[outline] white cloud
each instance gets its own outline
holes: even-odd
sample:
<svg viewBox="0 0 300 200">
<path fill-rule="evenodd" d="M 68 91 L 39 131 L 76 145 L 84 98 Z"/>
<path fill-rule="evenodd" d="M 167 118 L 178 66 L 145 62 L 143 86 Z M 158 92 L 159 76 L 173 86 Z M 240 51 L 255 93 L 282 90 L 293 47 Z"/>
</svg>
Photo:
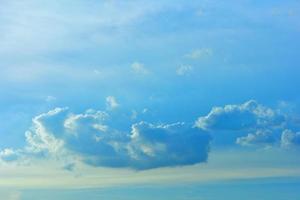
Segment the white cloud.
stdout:
<svg viewBox="0 0 300 200">
<path fill-rule="evenodd" d="M 287 129 L 283 131 L 281 138 L 281 146 L 285 148 L 287 148 L 300 147 L 300 132 L 295 132 L 291 130 Z"/>
<path fill-rule="evenodd" d="M 188 65 L 183 65 L 179 67 L 176 69 L 176 74 L 180 76 L 186 75 L 193 71 L 193 67 Z"/>
<path fill-rule="evenodd" d="M 57 98 L 53 96 L 50 95 L 46 97 L 46 102 L 52 102 L 57 100 Z"/>
<path fill-rule="evenodd" d="M 285 122 L 285 116 L 281 114 L 277 111 L 259 104 L 255 100 L 251 100 L 239 105 L 227 105 L 223 107 L 214 107 L 208 115 L 199 118 L 196 122 L 196 126 L 205 130 L 220 131 L 225 130 L 235 131 L 248 130 L 255 130 L 263 128 L 273 128 L 282 126 Z"/>
<path fill-rule="evenodd" d="M 196 49 L 185 55 L 186 58 L 195 59 L 201 59 L 207 57 L 209 57 L 213 55 L 213 50 L 210 48 L 202 48 L 200 49 Z"/>
<path fill-rule="evenodd" d="M 136 110 L 132 110 L 131 113 L 131 118 L 132 120 L 136 120 L 138 116 L 138 112 Z"/>
<path fill-rule="evenodd" d="M 224 137 L 235 139 L 236 144 L 243 146 L 263 147 L 280 146 L 286 148 L 291 148 L 300 146 L 300 132 L 291 131 L 298 125 L 293 120 L 293 113 L 287 112 L 284 108 L 288 106 L 285 105 L 282 112 L 282 105 L 276 109 L 273 109 L 260 104 L 253 100 L 251 100 L 241 104 L 226 105 L 223 107 L 215 107 L 205 116 L 199 117 L 194 125 L 204 130 L 210 131 L 214 137 Z M 223 132 L 227 134 L 216 134 Z"/>
<path fill-rule="evenodd" d="M 131 64 L 131 68 L 134 73 L 138 74 L 145 75 L 149 73 L 148 69 L 144 66 L 145 65 L 139 62 L 135 62 Z"/>
<path fill-rule="evenodd" d="M 243 146 L 258 146 L 256 145 L 270 146 L 274 145 L 276 143 L 276 139 L 273 133 L 269 130 L 257 130 L 255 133 L 251 133 L 246 136 L 237 138 L 236 143 Z"/>
<path fill-rule="evenodd" d="M 119 104 L 114 96 L 109 96 L 107 97 L 106 98 L 106 104 L 108 109 L 114 109 L 120 106 L 119 105 Z"/>
<path fill-rule="evenodd" d="M 2 161 L 11 162 L 20 159 L 57 159 L 62 161 L 65 170 L 73 170 L 77 163 L 83 163 L 94 166 L 100 167 L 131 168 L 139 170 L 164 167 L 190 165 L 207 161 L 211 138 L 207 131 L 208 129 L 215 137 L 217 131 L 236 131 L 240 133 L 254 131 L 246 136 L 237 135 L 236 143 L 245 146 L 270 146 L 280 142 L 279 136 L 272 133 L 284 128 L 286 118 L 279 112 L 259 104 L 252 100 L 243 104 L 233 105 L 227 105 L 223 107 L 214 107 L 207 116 L 200 117 L 196 122 L 195 127 L 181 122 L 170 124 L 156 124 L 145 122 L 141 122 L 133 124 L 130 129 L 120 129 L 116 124 L 112 118 L 118 116 L 111 116 L 106 112 L 90 109 L 82 113 L 76 114 L 72 113 L 68 108 L 56 108 L 33 118 L 32 122 L 32 126 L 26 133 L 26 146 L 20 150 L 6 149 L 1 152 L 0 155 Z M 281 139 L 281 145 L 284 147 L 297 146 L 300 144 L 300 134 L 286 129 L 282 134 Z M 133 116 L 128 116 L 128 121 Z"/>
<path fill-rule="evenodd" d="M 68 108 L 57 108 L 33 118 L 33 125 L 26 133 L 27 146 L 20 153 L 22 157 L 38 159 L 45 158 L 49 158 L 63 160 L 65 170 L 73 170 L 77 161 L 93 166 L 110 167 L 126 167 L 140 170 L 160 167 L 188 165 L 204 162 L 207 160 L 211 138 L 208 133 L 201 130 L 182 123 L 153 125 L 155 124 L 144 122 L 133 124 L 130 131 L 122 131 L 108 125 L 110 120 L 107 113 L 101 111 L 89 110 L 83 113 L 77 114 L 71 113 Z M 7 149 L 2 152 L 2 160 L 4 161 L 14 160 L 18 159 L 15 155 L 14 150 Z"/>
<path fill-rule="evenodd" d="M 47 156 L 48 153 L 54 155 L 59 154 L 64 144 L 60 138 L 56 137 L 60 134 L 63 129 L 62 123 L 64 122 L 65 118 L 68 114 L 68 108 L 57 108 L 55 109 L 37 116 L 33 118 L 32 123 L 32 127 L 25 133 L 26 139 L 28 146 L 26 147 L 26 151 L 35 153 L 39 153 L 42 155 Z"/>
<path fill-rule="evenodd" d="M 0 160 L 7 162 L 15 161 L 19 159 L 19 155 L 20 156 L 18 152 L 12 149 L 8 148 L 6 149 L 5 149 L 1 151 L 0 152 Z"/>
</svg>

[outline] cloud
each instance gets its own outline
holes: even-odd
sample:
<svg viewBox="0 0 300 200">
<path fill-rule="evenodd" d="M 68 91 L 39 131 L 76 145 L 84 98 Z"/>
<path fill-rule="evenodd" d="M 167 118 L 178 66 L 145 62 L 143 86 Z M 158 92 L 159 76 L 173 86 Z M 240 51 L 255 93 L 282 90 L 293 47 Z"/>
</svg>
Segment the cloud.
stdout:
<svg viewBox="0 0 300 200">
<path fill-rule="evenodd" d="M 8 148 L 6 149 L 5 149 L 1 151 L 0 152 L 0 160 L 7 162 L 10 162 L 18 160 L 20 155 L 19 154 L 18 152 L 12 149 Z"/>
<path fill-rule="evenodd" d="M 211 140 L 210 136 L 206 133 L 196 128 L 192 128 L 183 123 L 179 123 L 162 125 L 155 125 L 143 122 L 132 125 L 131 135 L 130 136 L 131 140 L 128 146 L 129 154 L 135 166 L 139 166 L 141 169 L 158 167 L 163 166 L 172 166 L 189 165 L 207 161 L 210 141 Z"/>
<path fill-rule="evenodd" d="M 135 62 L 131 64 L 131 68 L 134 73 L 144 75 L 149 74 L 149 73 L 148 69 L 144 66 L 145 65 L 139 62 Z"/>
<path fill-rule="evenodd" d="M 150 123 L 144 122 L 133 124 L 130 131 L 122 131 L 108 125 L 110 120 L 108 113 L 91 109 L 79 114 L 72 114 L 68 108 L 57 108 L 46 113 L 36 116 L 33 120 L 32 127 L 25 133 L 27 144 L 21 152 L 23 157 L 38 159 L 53 158 L 61 160 L 65 163 L 63 168 L 67 170 L 73 170 L 77 161 L 90 165 L 100 167 L 123 167 L 141 170 L 162 167 L 189 165 L 204 162 L 207 160 L 211 138 L 209 134 L 197 128 L 188 125 L 184 123 L 164 124 L 155 125 Z M 13 150 L 4 150 L 1 157 L 7 160 L 13 159 L 17 159 L 14 155 Z"/>
<path fill-rule="evenodd" d="M 236 143 L 242 146 L 259 146 L 257 145 L 271 146 L 276 143 L 276 139 L 273 133 L 269 130 L 258 130 L 254 133 L 251 133 L 246 136 L 237 138 Z"/>
<path fill-rule="evenodd" d="M 13 192 L 9 193 L 8 197 L 5 199 L 10 200 L 21 200 L 22 198 L 22 193 L 18 191 Z"/>
<path fill-rule="evenodd" d="M 107 97 L 106 98 L 106 104 L 108 109 L 114 109 L 120 106 L 119 105 L 119 104 L 114 96 L 109 96 Z"/>
<path fill-rule="evenodd" d="M 287 148 L 300 147 L 300 132 L 295 132 L 291 130 L 287 129 L 285 130 L 284 130 L 281 136 L 281 146 L 285 148 Z"/>
<path fill-rule="evenodd" d="M 196 49 L 185 55 L 186 58 L 193 59 L 201 59 L 207 57 L 209 57 L 213 55 L 213 50 L 210 48 L 202 48 L 200 49 Z"/>
<path fill-rule="evenodd" d="M 133 120 L 137 119 L 138 115 L 138 112 L 136 110 L 132 110 L 131 113 L 131 120 Z"/>
<path fill-rule="evenodd" d="M 63 147 L 64 143 L 59 137 L 64 130 L 63 123 L 68 115 L 68 108 L 57 108 L 44 113 L 33 118 L 32 123 L 32 127 L 25 133 L 26 141 L 28 145 L 25 149 L 25 151 L 35 154 L 39 154 L 45 156 L 49 154 L 54 154 L 52 155 L 58 154 L 62 147 Z"/>
<path fill-rule="evenodd" d="M 33 118 L 32 125 L 25 134 L 26 144 L 24 148 L 16 150 L 8 148 L 0 152 L 1 161 L 12 162 L 21 159 L 56 159 L 61 160 L 65 170 L 71 171 L 75 169 L 78 162 L 97 167 L 129 168 L 138 170 L 142 170 L 163 167 L 182 166 L 205 162 L 208 157 L 212 136 L 217 137 L 217 131 L 234 131 L 240 133 L 233 137 L 235 142 L 242 146 L 270 146 L 281 143 L 282 147 L 298 146 L 300 142 L 300 134 L 287 130 L 283 131 L 280 142 L 279 132 L 289 126 L 285 123 L 287 118 L 278 111 L 259 104 L 255 101 L 251 100 L 241 104 L 213 108 L 208 115 L 200 117 L 193 126 L 182 122 L 166 124 L 164 123 L 156 124 L 143 121 L 121 128 L 115 124 L 117 115 L 109 115 L 110 110 L 102 111 L 90 109 L 82 113 L 75 114 L 71 112 L 69 108 L 56 108 Z M 132 121 L 132 116 L 128 115 L 128 122 Z M 226 137 L 231 137 L 234 135 L 222 134 Z M 248 135 L 244 135 L 247 131 Z"/>
<path fill-rule="evenodd" d="M 242 104 L 236 105 L 227 105 L 223 107 L 214 107 L 208 115 L 201 117 L 197 120 L 195 125 L 200 128 L 205 130 L 218 131 L 251 131 L 263 128 L 270 128 L 279 127 L 283 125 L 285 121 L 285 116 L 281 114 L 277 111 L 259 104 L 255 100 L 251 100 Z"/>
<path fill-rule="evenodd" d="M 186 75 L 193 71 L 193 67 L 188 65 L 183 65 L 179 67 L 176 69 L 176 74 L 180 76 Z"/>
<path fill-rule="evenodd" d="M 45 100 L 47 101 L 45 102 L 53 102 L 57 100 L 57 98 L 53 96 L 49 95 L 50 96 L 47 96 Z"/>
<path fill-rule="evenodd" d="M 74 163 L 69 163 L 64 166 L 63 167 L 64 170 L 69 171 L 74 171 L 74 170 L 76 166 L 76 164 Z"/>
<path fill-rule="evenodd" d="M 230 140 L 234 139 L 236 144 L 243 146 L 260 147 L 275 147 L 292 148 L 300 145 L 300 133 L 289 130 L 298 126 L 294 120 L 293 112 L 285 109 L 288 105 L 288 104 L 282 108 L 281 104 L 277 109 L 273 109 L 260 104 L 253 100 L 250 100 L 242 104 L 225 105 L 224 107 L 215 107 L 205 116 L 199 117 L 195 124 L 195 126 L 203 130 L 209 131 L 216 138 L 221 137 L 222 141 Z M 227 134 L 216 134 L 222 132 Z"/>
</svg>

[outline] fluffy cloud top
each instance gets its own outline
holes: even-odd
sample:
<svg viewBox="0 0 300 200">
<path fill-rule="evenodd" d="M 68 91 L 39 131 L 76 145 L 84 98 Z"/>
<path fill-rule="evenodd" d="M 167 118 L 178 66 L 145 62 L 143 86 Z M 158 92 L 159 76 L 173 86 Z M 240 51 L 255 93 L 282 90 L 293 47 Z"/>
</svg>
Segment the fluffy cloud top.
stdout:
<svg viewBox="0 0 300 200">
<path fill-rule="evenodd" d="M 215 107 L 211 110 L 209 114 L 203 117 L 200 117 L 196 122 L 196 126 L 202 129 L 207 130 L 219 131 L 226 130 L 232 131 L 251 130 L 255 130 L 259 128 L 273 127 L 280 126 L 284 123 L 285 117 L 281 114 L 276 111 L 266 107 L 259 104 L 255 100 L 250 100 L 243 104 L 237 105 L 227 105 L 223 107 Z"/>
<path fill-rule="evenodd" d="M 221 136 L 223 140 L 230 138 L 235 141 L 235 143 L 242 146 L 263 147 L 281 146 L 284 147 L 294 147 L 300 145 L 300 134 L 289 130 L 289 128 L 294 127 L 294 122 L 289 119 L 293 118 L 289 113 L 283 112 L 280 108 L 276 109 L 269 108 L 263 105 L 259 104 L 253 99 L 242 104 L 226 105 L 223 107 L 215 107 L 205 116 L 200 117 L 195 123 L 195 126 L 200 128 L 200 129 L 209 131 L 213 134 L 215 138 L 219 137 L 219 132 L 224 131 L 225 134 Z"/>
<path fill-rule="evenodd" d="M 276 139 L 271 131 L 267 130 L 258 130 L 254 133 L 251 133 L 244 137 L 237 138 L 236 143 L 243 146 L 248 146 L 263 145 L 268 146 L 274 144 L 276 141 Z"/>
<path fill-rule="evenodd" d="M 34 117 L 32 121 L 32 127 L 25 133 L 27 145 L 22 149 L 16 150 L 10 149 L 6 149 L 0 152 L 0 159 L 7 162 L 18 160 L 19 158 L 28 160 L 33 157 L 38 158 L 52 158 L 64 160 L 65 165 L 64 169 L 70 170 L 74 169 L 76 162 L 82 162 L 93 166 L 102 167 L 123 167 L 141 170 L 161 167 L 189 165 L 207 161 L 211 141 L 211 137 L 207 130 L 216 138 L 220 134 L 214 134 L 220 131 L 239 133 L 234 135 L 222 134 L 222 137 L 232 137 L 236 143 L 242 146 L 271 146 L 279 143 L 283 147 L 292 147 L 300 145 L 300 133 L 288 130 L 287 118 L 278 111 L 263 106 L 252 100 L 247 102 L 239 105 L 227 105 L 223 107 L 214 107 L 209 114 L 199 118 L 193 127 L 185 123 L 161 124 L 154 124 L 143 121 L 121 129 L 115 123 L 117 119 L 112 119 L 118 116 L 110 115 L 106 112 L 89 109 L 83 113 L 77 114 L 72 113 L 68 108 L 58 108 Z M 109 101 L 115 99 L 109 97 Z M 128 119 L 130 122 L 130 115 Z"/>
<path fill-rule="evenodd" d="M 173 166 L 188 165 L 207 161 L 211 137 L 207 133 L 197 128 L 191 127 L 183 123 L 166 124 L 156 125 L 146 122 L 142 122 L 132 125 L 131 131 L 125 132 L 115 129 L 107 125 L 108 117 L 107 113 L 93 110 L 89 110 L 81 114 L 74 114 L 70 112 L 68 108 L 57 108 L 33 118 L 33 126 L 26 134 L 27 145 L 22 152 L 22 156 L 34 156 L 38 158 L 45 157 L 65 158 L 69 163 L 65 166 L 71 166 L 73 170 L 72 157 L 92 166 L 113 167 L 126 167 L 140 170 L 168 166 Z M 13 155 L 13 151 L 4 150 L 2 157 L 9 159 Z"/>
</svg>

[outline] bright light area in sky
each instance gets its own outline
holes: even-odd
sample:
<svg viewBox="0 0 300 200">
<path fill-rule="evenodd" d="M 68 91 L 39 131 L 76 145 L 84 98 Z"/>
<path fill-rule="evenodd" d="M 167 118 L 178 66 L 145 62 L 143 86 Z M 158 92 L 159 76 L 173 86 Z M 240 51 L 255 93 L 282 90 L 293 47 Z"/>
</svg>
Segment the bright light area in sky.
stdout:
<svg viewBox="0 0 300 200">
<path fill-rule="evenodd" d="M 0 199 L 13 200 L 25 200 L 140 199 L 171 199 L 184 200 L 191 199 L 204 200 L 237 199 L 292 200 L 298 198 L 300 185 L 300 96 L 298 90 L 300 83 L 299 75 L 300 51 L 300 2 L 293 0 L 282 1 L 268 0 L 263 2 L 230 0 L 225 2 L 218 0 L 165 0 L 157 1 L 135 0 L 122 1 L 116 0 L 80 0 L 74 1 L 2 0 L 0 9 Z"/>
</svg>

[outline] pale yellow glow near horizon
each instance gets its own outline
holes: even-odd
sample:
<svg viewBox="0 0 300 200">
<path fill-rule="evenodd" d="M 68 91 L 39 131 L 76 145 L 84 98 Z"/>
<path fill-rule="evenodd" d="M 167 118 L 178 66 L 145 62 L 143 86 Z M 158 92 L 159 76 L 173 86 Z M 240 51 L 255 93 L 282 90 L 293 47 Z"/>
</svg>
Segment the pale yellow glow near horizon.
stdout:
<svg viewBox="0 0 300 200">
<path fill-rule="evenodd" d="M 0 167 L 0 188 L 20 188 L 24 189 L 39 188 L 95 188 L 139 184 L 177 184 L 191 182 L 208 182 L 241 179 L 280 177 L 300 177 L 300 171 L 297 165 L 288 165 L 296 160 L 296 155 L 288 156 L 273 151 L 251 152 L 233 152 L 229 151 L 223 152 L 219 151 L 211 154 L 209 162 L 192 166 L 169 168 L 165 168 L 142 171 L 135 171 L 127 169 L 120 169 L 98 168 L 90 167 L 82 165 L 72 172 L 62 170 L 58 163 L 53 161 L 41 162 L 37 164 L 29 166 L 14 166 L 8 165 Z M 283 162 L 288 163 L 285 165 L 278 165 L 273 163 L 276 158 L 278 163 Z"/>
</svg>

